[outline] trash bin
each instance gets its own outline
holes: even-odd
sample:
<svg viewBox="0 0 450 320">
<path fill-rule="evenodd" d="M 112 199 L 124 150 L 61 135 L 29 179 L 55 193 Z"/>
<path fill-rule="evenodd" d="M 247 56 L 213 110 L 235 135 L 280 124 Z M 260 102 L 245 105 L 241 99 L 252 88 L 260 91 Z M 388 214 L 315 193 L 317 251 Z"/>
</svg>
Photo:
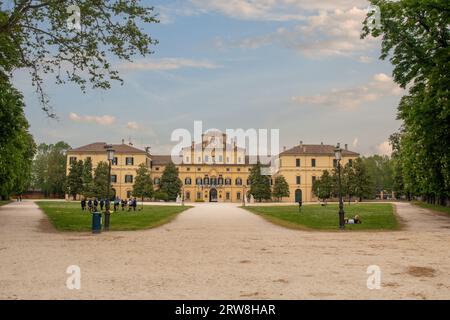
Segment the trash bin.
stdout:
<svg viewBox="0 0 450 320">
<path fill-rule="evenodd" d="M 92 233 L 101 233 L 102 227 L 102 216 L 101 212 L 93 212 L 92 215 Z"/>
</svg>

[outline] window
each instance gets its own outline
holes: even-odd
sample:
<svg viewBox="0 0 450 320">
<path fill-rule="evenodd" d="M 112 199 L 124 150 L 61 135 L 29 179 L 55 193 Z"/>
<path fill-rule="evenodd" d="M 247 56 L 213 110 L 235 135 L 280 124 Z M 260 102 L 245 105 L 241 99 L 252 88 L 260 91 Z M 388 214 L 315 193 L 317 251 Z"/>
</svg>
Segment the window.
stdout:
<svg viewBox="0 0 450 320">
<path fill-rule="evenodd" d="M 155 171 L 159 171 L 161 169 L 159 167 L 155 167 Z"/>
<path fill-rule="evenodd" d="M 352 159 L 349 159 L 348 161 L 349 167 L 352 167 L 353 163 Z"/>
<path fill-rule="evenodd" d="M 189 163 L 190 161 L 190 157 L 187 156 L 185 161 L 187 162 L 185 163 Z"/>
<path fill-rule="evenodd" d="M 238 157 L 238 163 L 241 163 L 242 162 L 242 158 L 240 157 Z"/>
<path fill-rule="evenodd" d="M 230 170 L 230 168 L 226 168 L 226 171 L 229 172 Z"/>
<path fill-rule="evenodd" d="M 161 184 L 160 183 L 160 178 L 155 178 L 154 180 L 154 184 L 157 185 Z"/>
<path fill-rule="evenodd" d="M 301 184 L 301 177 L 300 176 L 296 176 L 296 184 Z"/>
<path fill-rule="evenodd" d="M 197 171 L 201 171 L 201 168 L 199 167 L 198 166 Z"/>
<path fill-rule="evenodd" d="M 206 163 L 210 160 L 209 159 L 208 155 L 205 155 L 205 161 Z"/>
<path fill-rule="evenodd" d="M 241 198 L 241 193 L 239 192 L 237 192 L 236 196 L 237 200 L 240 200 Z"/>
<path fill-rule="evenodd" d="M 230 192 L 226 192 L 226 200 L 230 200 Z"/>
<path fill-rule="evenodd" d="M 237 171 L 240 172 L 241 170 L 241 168 L 237 168 Z"/>
<path fill-rule="evenodd" d="M 90 156 L 88 156 L 87 158 L 86 156 L 86 161 L 91 161 L 92 160 Z"/>
<path fill-rule="evenodd" d="M 223 179 L 221 176 L 219 176 L 218 181 L 218 185 L 223 185 L 224 180 Z"/>
<path fill-rule="evenodd" d="M 70 157 L 69 159 L 69 163 L 72 164 L 76 162 L 77 160 L 77 158 L 75 157 Z"/>
<path fill-rule="evenodd" d="M 231 179 L 230 178 L 226 178 L 225 181 L 225 185 L 231 185 Z"/>
<path fill-rule="evenodd" d="M 223 162 L 223 156 L 221 155 L 219 155 L 219 161 L 220 163 Z"/>
<path fill-rule="evenodd" d="M 133 175 L 125 175 L 125 183 L 133 183 Z"/>
<path fill-rule="evenodd" d="M 197 192 L 197 199 L 199 199 L 200 201 L 201 197 L 201 192 Z"/>
<path fill-rule="evenodd" d="M 209 179 L 211 180 L 211 185 L 215 185 L 213 186 L 217 185 L 217 180 L 218 179 L 214 178 Z"/>
<path fill-rule="evenodd" d="M 114 157 L 112 161 L 112 165 L 118 165 L 118 157 Z"/>
<path fill-rule="evenodd" d="M 126 165 L 134 165 L 134 158 L 132 157 L 126 157 Z"/>
<path fill-rule="evenodd" d="M 226 157 L 226 162 L 229 163 L 230 163 L 230 158 L 228 157 Z"/>
<path fill-rule="evenodd" d="M 196 178 L 196 185 L 202 185 L 202 178 Z"/>
<path fill-rule="evenodd" d="M 197 162 L 197 163 L 201 163 L 201 157 L 198 157 Z"/>
<path fill-rule="evenodd" d="M 316 159 L 311 159 L 311 165 L 312 167 L 316 167 Z"/>
<path fill-rule="evenodd" d="M 300 167 L 301 166 L 301 162 L 299 158 L 297 158 L 296 161 L 296 167 Z"/>
<path fill-rule="evenodd" d="M 242 185 L 242 179 L 241 178 L 237 178 L 235 182 L 236 185 Z"/>
<path fill-rule="evenodd" d="M 191 178 L 190 179 L 189 177 L 185 179 L 185 185 L 191 185 L 191 181 L 192 183 Z"/>
<path fill-rule="evenodd" d="M 210 182 L 208 177 L 205 177 L 203 183 L 204 181 L 204 185 L 209 185 L 209 181 Z"/>
<path fill-rule="evenodd" d="M 190 171 L 190 167 L 188 167 L 187 166 L 186 171 Z"/>
<path fill-rule="evenodd" d="M 185 195 L 186 200 L 190 200 L 190 192 L 188 192 L 190 191 L 186 192 L 186 197 Z"/>
<path fill-rule="evenodd" d="M 312 176 L 312 183 L 313 187 L 316 181 L 316 176 Z"/>
<path fill-rule="evenodd" d="M 117 175 L 111 175 L 111 183 L 116 183 L 117 181 Z"/>
<path fill-rule="evenodd" d="M 247 179 L 246 182 L 247 185 L 250 185 L 250 179 Z"/>
</svg>

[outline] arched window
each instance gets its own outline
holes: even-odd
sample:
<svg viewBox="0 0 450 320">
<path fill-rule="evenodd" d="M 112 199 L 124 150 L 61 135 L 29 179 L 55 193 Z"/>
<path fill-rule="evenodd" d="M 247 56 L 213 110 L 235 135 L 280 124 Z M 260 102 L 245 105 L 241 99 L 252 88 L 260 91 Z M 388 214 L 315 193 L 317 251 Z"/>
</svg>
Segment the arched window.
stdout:
<svg viewBox="0 0 450 320">
<path fill-rule="evenodd" d="M 225 185 L 231 185 L 231 179 L 230 178 L 226 178 L 225 181 Z"/>
<path fill-rule="evenodd" d="M 246 181 L 247 185 L 250 185 L 251 181 L 250 183 L 250 179 L 247 179 Z"/>
<path fill-rule="evenodd" d="M 213 177 L 215 178 L 211 178 L 210 181 L 211 185 L 217 185 L 217 178 Z"/>
<path fill-rule="evenodd" d="M 159 185 L 160 183 L 160 178 L 154 178 L 154 183 L 155 185 Z"/>
<path fill-rule="evenodd" d="M 238 185 L 242 185 L 242 179 L 240 178 L 236 178 L 235 184 Z"/>
<path fill-rule="evenodd" d="M 218 185 L 223 185 L 223 181 L 224 182 L 222 177 L 220 176 L 218 179 Z"/>
<path fill-rule="evenodd" d="M 190 177 L 186 177 L 188 178 L 185 178 L 185 185 L 191 185 L 192 182 Z"/>
<path fill-rule="evenodd" d="M 209 185 L 210 182 L 208 177 L 205 177 L 203 181 L 204 183 L 204 185 Z"/>
<path fill-rule="evenodd" d="M 198 177 L 197 179 L 196 177 L 196 185 L 202 185 L 202 178 Z"/>
</svg>

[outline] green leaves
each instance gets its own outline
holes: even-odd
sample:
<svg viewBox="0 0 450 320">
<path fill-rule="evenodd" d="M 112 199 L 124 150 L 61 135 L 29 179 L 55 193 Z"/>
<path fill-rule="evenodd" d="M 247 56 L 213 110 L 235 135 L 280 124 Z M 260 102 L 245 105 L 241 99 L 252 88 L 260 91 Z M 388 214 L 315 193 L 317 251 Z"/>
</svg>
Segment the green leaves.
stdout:
<svg viewBox="0 0 450 320">
<path fill-rule="evenodd" d="M 253 166 L 250 171 L 249 178 L 250 185 L 249 194 L 253 195 L 254 199 L 258 200 L 260 202 L 263 200 L 269 200 L 271 197 L 271 193 L 270 178 L 266 175 L 261 175 L 261 165 L 259 162 Z"/>
<path fill-rule="evenodd" d="M 182 182 L 179 178 L 179 172 L 177 167 L 172 163 L 166 164 L 166 166 L 161 177 L 160 184 L 160 191 L 167 194 L 168 200 L 172 201 L 176 199 L 178 195 L 181 191 Z"/>
<path fill-rule="evenodd" d="M 280 200 L 284 197 L 289 197 L 290 193 L 288 184 L 284 177 L 285 176 L 280 175 L 275 178 L 275 180 L 272 193 L 273 197 L 278 198 L 276 199 Z"/>
<path fill-rule="evenodd" d="M 143 162 L 136 171 L 136 175 L 135 180 L 133 187 L 133 191 L 132 192 L 133 196 L 138 197 L 143 199 L 146 198 L 151 198 L 153 195 L 153 187 L 152 180 L 149 171 L 147 167 Z"/>
</svg>

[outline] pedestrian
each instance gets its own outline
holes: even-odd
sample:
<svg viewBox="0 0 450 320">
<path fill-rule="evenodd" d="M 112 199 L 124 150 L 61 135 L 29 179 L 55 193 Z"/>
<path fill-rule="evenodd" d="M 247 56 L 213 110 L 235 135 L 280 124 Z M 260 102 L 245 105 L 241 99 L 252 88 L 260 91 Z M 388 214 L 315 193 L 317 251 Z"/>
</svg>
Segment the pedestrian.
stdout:
<svg viewBox="0 0 450 320">
<path fill-rule="evenodd" d="M 97 212 L 98 203 L 98 199 L 96 197 L 93 202 L 93 206 L 94 212 Z"/>
<path fill-rule="evenodd" d="M 85 198 L 82 198 L 81 203 L 82 212 L 83 211 L 85 211 L 86 207 L 86 202 Z"/>
<path fill-rule="evenodd" d="M 90 198 L 88 201 L 88 207 L 89 211 L 92 211 L 92 201 Z"/>
<path fill-rule="evenodd" d="M 119 199 L 116 197 L 114 201 L 114 211 L 117 211 L 119 204 Z"/>
<path fill-rule="evenodd" d="M 131 197 L 128 201 L 128 211 L 131 211 L 133 204 L 132 198 Z"/>
<path fill-rule="evenodd" d="M 103 206 L 104 208 L 105 202 L 103 198 L 100 200 L 100 208 L 102 212 L 103 210 Z"/>
<path fill-rule="evenodd" d="M 110 211 L 110 199 L 107 199 L 104 201 L 105 209 L 106 210 Z"/>
<path fill-rule="evenodd" d="M 124 199 L 122 199 L 121 204 L 122 211 L 124 211 L 126 203 L 126 200 Z"/>
<path fill-rule="evenodd" d="M 137 203 L 136 197 L 135 199 L 134 197 L 132 201 L 133 211 L 136 211 Z"/>
</svg>

